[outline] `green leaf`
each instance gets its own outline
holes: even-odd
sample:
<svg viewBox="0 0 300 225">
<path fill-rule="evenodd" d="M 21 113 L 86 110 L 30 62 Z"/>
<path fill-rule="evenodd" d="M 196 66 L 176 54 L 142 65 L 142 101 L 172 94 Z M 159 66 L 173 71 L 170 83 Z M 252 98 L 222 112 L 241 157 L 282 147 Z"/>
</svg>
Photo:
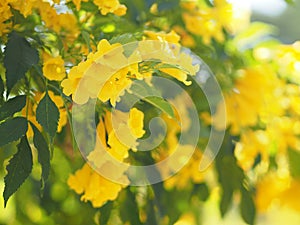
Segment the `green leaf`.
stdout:
<svg viewBox="0 0 300 225">
<path fill-rule="evenodd" d="M 9 163 L 6 168 L 7 172 L 7 174 L 4 179 L 5 184 L 5 188 L 3 193 L 4 201 L 4 206 L 6 206 L 8 200 L 12 194 L 14 194 L 27 178 L 31 172 L 33 163 L 32 160 L 32 154 L 31 149 L 26 136 L 24 136 L 21 140 L 19 144 L 17 145 L 18 151 L 9 162 Z"/>
<path fill-rule="evenodd" d="M 6 74 L 7 96 L 8 96 L 11 90 L 16 83 L 21 79 L 25 77 L 25 74 L 31 66 L 39 62 L 39 58 L 38 51 L 30 46 L 30 43 L 23 37 L 19 36 L 16 32 L 9 33 L 8 42 L 5 48 L 4 55 L 4 65 L 6 69 Z"/>
<path fill-rule="evenodd" d="M 123 199 L 123 201 L 121 205 L 119 210 L 120 212 L 120 217 L 124 224 L 128 222 L 131 224 L 137 225 L 141 225 L 142 224 L 139 218 L 139 211 L 136 200 L 135 201 L 135 196 L 127 187 L 122 194 L 121 199 Z"/>
<path fill-rule="evenodd" d="M 25 135 L 27 131 L 28 127 L 27 120 L 23 117 L 16 117 L 7 120 L 4 122 L 0 124 L 0 147 L 14 141 L 16 141 Z"/>
<path fill-rule="evenodd" d="M 149 96 L 143 99 L 143 100 L 154 106 L 164 112 L 172 118 L 176 117 L 175 116 L 173 109 L 169 103 L 167 101 L 160 97 L 156 96 Z"/>
<path fill-rule="evenodd" d="M 4 84 L 2 79 L 0 75 L 0 103 L 4 102 L 3 101 L 4 95 L 3 97 L 4 91 Z"/>
<path fill-rule="evenodd" d="M 7 118 L 12 116 L 17 112 L 21 111 L 24 107 L 26 103 L 26 96 L 24 95 L 20 95 L 22 96 L 17 96 L 11 99 L 10 99 L 6 102 L 0 107 L 0 121 L 1 121 Z"/>
<path fill-rule="evenodd" d="M 137 41 L 137 40 L 133 34 L 129 33 L 126 33 L 118 36 L 116 36 L 109 40 L 110 43 L 112 44 L 119 43 L 123 45 L 128 43 Z"/>
<path fill-rule="evenodd" d="M 224 216 L 227 212 L 230 206 L 232 201 L 232 197 L 235 190 L 239 190 L 242 186 L 245 177 L 243 172 L 241 168 L 236 164 L 236 161 L 234 157 L 230 155 L 226 155 L 224 156 L 218 156 L 216 165 L 219 177 L 219 181 L 222 187 L 223 191 L 221 199 L 220 206 L 221 215 Z"/>
<path fill-rule="evenodd" d="M 295 4 L 295 0 L 286 0 L 284 1 L 288 4 L 294 5 Z"/>
<path fill-rule="evenodd" d="M 288 151 L 289 168 L 291 175 L 296 178 L 300 178 L 300 153 L 297 151 L 293 150 L 289 148 Z"/>
<path fill-rule="evenodd" d="M 81 34 L 87 46 L 88 46 L 89 52 L 93 51 L 92 50 L 90 43 L 90 37 L 88 32 L 84 31 L 82 31 Z"/>
<path fill-rule="evenodd" d="M 105 205 L 100 208 L 100 216 L 99 223 L 100 225 L 104 224 L 103 225 L 107 224 L 111 214 L 111 212 L 113 208 L 113 203 L 112 201 L 108 201 Z"/>
<path fill-rule="evenodd" d="M 138 46 L 137 38 L 132 34 L 130 33 L 127 33 L 117 36 L 114 37 L 110 40 L 109 41 L 111 44 L 120 43 L 122 44 L 124 49 L 123 54 L 127 57 L 129 57 L 134 51 Z M 126 44 L 130 43 L 134 42 L 136 42 L 135 43 L 127 45 Z"/>
<path fill-rule="evenodd" d="M 40 164 L 42 169 L 41 186 L 43 188 L 45 183 L 48 178 L 50 170 L 50 151 L 49 149 L 46 141 L 42 134 L 34 124 L 30 122 L 32 128 L 34 133 L 33 140 L 34 145 L 37 150 L 38 154 L 38 161 Z"/>
<path fill-rule="evenodd" d="M 57 130 L 58 123 L 59 119 L 59 110 L 55 104 L 51 99 L 46 91 L 45 95 L 38 105 L 37 107 L 36 114 L 36 118 L 37 120 L 43 128 L 50 136 L 50 137 L 52 141 L 54 137 Z"/>
<path fill-rule="evenodd" d="M 223 186 L 223 192 L 221 198 L 220 205 L 220 209 L 221 215 L 223 218 L 229 209 L 231 205 L 232 201 L 233 193 L 233 189 L 231 188 L 224 188 Z"/>
<path fill-rule="evenodd" d="M 151 87 L 143 81 L 135 81 L 132 85 L 130 89 L 130 94 L 134 96 L 129 96 L 128 95 L 124 98 L 120 98 L 123 100 L 121 102 L 125 100 L 126 104 L 130 106 L 131 104 L 136 102 L 139 100 L 143 100 L 143 101 L 148 103 L 164 112 L 169 116 L 172 118 L 175 118 L 175 114 L 172 107 L 171 106 L 161 95 L 160 91 L 156 89 L 153 87 Z M 128 97 L 131 97 L 129 99 L 125 99 L 128 98 Z"/>
<path fill-rule="evenodd" d="M 207 185 L 205 184 L 207 183 L 201 183 L 199 184 L 194 184 L 194 186 L 193 193 L 191 194 L 198 196 L 198 198 L 202 201 L 206 201 L 208 199 L 209 195 L 209 190 Z"/>
<path fill-rule="evenodd" d="M 240 202 L 241 215 L 244 221 L 249 224 L 252 225 L 254 224 L 255 218 L 256 213 L 255 206 L 251 193 L 244 188 L 242 188 L 241 191 L 241 204 Z"/>
</svg>

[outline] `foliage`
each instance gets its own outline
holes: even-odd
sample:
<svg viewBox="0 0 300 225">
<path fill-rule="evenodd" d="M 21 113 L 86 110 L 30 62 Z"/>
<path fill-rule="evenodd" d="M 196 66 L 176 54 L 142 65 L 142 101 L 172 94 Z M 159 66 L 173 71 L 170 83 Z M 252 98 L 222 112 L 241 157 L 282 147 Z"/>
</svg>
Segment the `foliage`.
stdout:
<svg viewBox="0 0 300 225">
<path fill-rule="evenodd" d="M 239 15 L 227 0 L 153 1 L 115 0 L 22 1 L 14 0 L 4 0 L 0 5 L 0 39 L 1 45 L 0 64 L 0 157 L 3 167 L 0 174 L 4 176 L 4 206 L 18 202 L 15 206 L 19 217 L 5 219 L 10 224 L 179 224 L 183 221 L 189 224 L 202 224 L 202 207 L 217 190 L 221 217 L 225 217 L 231 208 L 238 204 L 241 218 L 248 224 L 255 224 L 257 215 L 263 214 L 271 207 L 274 200 L 295 210 L 300 210 L 300 206 L 295 196 L 299 196 L 300 106 L 300 42 L 288 45 L 281 44 L 273 35 L 274 27 L 256 22 L 250 23 L 249 14 Z M 179 50 L 183 46 L 189 48 L 209 66 L 222 90 L 224 101 L 220 101 L 214 96 L 214 102 L 209 102 L 206 95 L 197 85 L 196 79 L 205 80 L 205 75 L 199 72 L 205 65 L 197 65 L 188 52 Z M 203 171 L 199 170 L 200 162 L 207 157 L 205 150 L 209 142 L 210 130 L 225 131 L 225 136 L 216 159 Z M 178 95 L 169 103 L 167 96 L 171 96 L 176 89 L 162 85 L 156 78 L 166 78 L 183 89 L 193 101 L 197 110 L 196 121 L 192 114 L 187 98 Z M 141 181 L 148 181 L 147 185 L 132 185 L 129 166 L 145 166 L 157 164 L 151 174 L 141 175 Z M 170 161 L 167 168 L 158 164 L 175 152 L 178 146 L 183 153 L 194 151 L 187 164 L 183 155 L 178 155 L 179 160 Z M 194 147 L 188 133 L 199 123 L 201 128 Z M 150 151 L 138 151 L 148 137 L 153 143 L 159 143 Z M 161 50 L 152 55 L 158 49 L 148 44 L 151 39 L 168 47 L 168 54 Z M 154 132 L 155 127 L 153 121 L 158 118 L 164 123 L 166 133 Z M 76 110 L 76 105 L 92 103 L 96 112 Z M 158 183 L 150 182 L 152 174 L 162 177 L 173 176 Z M 112 171 L 113 177 L 105 177 L 98 170 Z M 79 152 L 82 148 L 89 149 L 83 159 Z M 116 169 L 111 158 L 124 165 Z M 80 132 L 73 126 L 76 121 L 82 126 Z M 183 144 L 180 138 L 181 134 L 188 137 Z M 117 113 L 118 121 L 113 121 L 113 114 Z M 224 109 L 227 113 L 224 122 Z"/>
</svg>

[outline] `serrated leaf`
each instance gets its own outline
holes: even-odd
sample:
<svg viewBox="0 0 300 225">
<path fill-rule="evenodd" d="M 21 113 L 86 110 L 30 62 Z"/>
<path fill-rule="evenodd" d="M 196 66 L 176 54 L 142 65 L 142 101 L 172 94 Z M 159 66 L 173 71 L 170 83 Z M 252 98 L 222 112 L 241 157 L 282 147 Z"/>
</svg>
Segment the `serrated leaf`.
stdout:
<svg viewBox="0 0 300 225">
<path fill-rule="evenodd" d="M 16 141 L 25 135 L 27 131 L 28 127 L 27 120 L 23 117 L 16 117 L 7 120 L 0 124 L 0 147 L 14 141 Z"/>
<path fill-rule="evenodd" d="M 44 97 L 43 98 L 39 103 L 37 107 L 36 114 L 36 118 L 37 120 L 43 128 L 50 136 L 50 137 L 52 141 L 54 137 L 57 130 L 58 123 L 59 119 L 59 110 L 56 105 L 51 99 L 48 94 L 48 92 L 46 92 Z"/>
<path fill-rule="evenodd" d="M 242 197 L 241 200 L 240 207 L 241 211 L 241 215 L 244 221 L 249 224 L 252 225 L 253 225 L 255 220 L 256 210 L 254 202 L 252 197 L 250 193 L 251 192 L 249 192 L 243 188 L 242 187 L 241 192 Z"/>
<path fill-rule="evenodd" d="M 289 167 L 290 172 L 293 177 L 298 178 L 300 177 L 300 152 L 290 149 L 288 149 L 288 153 Z"/>
<path fill-rule="evenodd" d="M 9 33 L 8 42 L 5 48 L 4 55 L 4 65 L 6 69 L 6 75 L 7 97 L 14 85 L 21 79 L 25 77 L 25 74 L 31 66 L 38 63 L 39 59 L 38 51 L 30 46 L 30 43 L 23 37 L 19 36 L 16 32 Z"/>
<path fill-rule="evenodd" d="M 169 103 L 167 101 L 160 97 L 156 96 L 149 96 L 143 99 L 143 100 L 151 104 L 157 108 L 164 112 L 172 118 L 176 117 L 175 116 L 173 109 Z"/>
<path fill-rule="evenodd" d="M 9 162 L 9 163 L 6 168 L 7 172 L 7 174 L 4 179 L 5 184 L 5 188 L 3 193 L 4 201 L 4 206 L 6 206 L 7 202 L 11 195 L 15 193 L 19 187 L 20 187 L 30 174 L 32 169 L 32 154 L 31 149 L 26 136 L 24 136 L 21 140 L 19 144 L 17 145 L 18 151 Z"/>
<path fill-rule="evenodd" d="M 103 225 L 107 224 L 108 221 L 110 217 L 112 209 L 113 209 L 113 203 L 112 201 L 108 201 L 105 205 L 100 208 L 100 216 L 99 223 L 100 225 L 104 224 Z"/>
<path fill-rule="evenodd" d="M 42 169 L 41 186 L 43 189 L 44 185 L 44 184 L 48 178 L 50 170 L 50 151 L 46 141 L 42 134 L 38 129 L 33 123 L 30 123 L 34 133 L 33 140 L 34 145 L 37 150 L 38 154 L 38 161 L 40 164 Z"/>
<path fill-rule="evenodd" d="M 10 99 L 6 102 L 0 107 L 0 121 L 1 121 L 7 118 L 12 116 L 17 112 L 21 111 L 24 107 L 26 104 L 26 96 L 24 95 L 20 95 L 22 96 L 17 96 L 11 99 Z"/>
<path fill-rule="evenodd" d="M 4 91 L 4 84 L 2 79 L 0 75 L 0 104 L 3 100 L 4 96 L 3 97 Z"/>
</svg>

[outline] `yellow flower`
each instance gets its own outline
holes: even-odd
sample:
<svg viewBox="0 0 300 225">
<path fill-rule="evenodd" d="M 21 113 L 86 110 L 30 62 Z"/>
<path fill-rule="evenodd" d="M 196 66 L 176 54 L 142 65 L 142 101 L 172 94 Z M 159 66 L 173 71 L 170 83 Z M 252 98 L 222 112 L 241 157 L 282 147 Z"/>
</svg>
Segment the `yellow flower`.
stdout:
<svg viewBox="0 0 300 225">
<path fill-rule="evenodd" d="M 66 32 L 65 34 L 67 38 L 73 37 L 71 38 L 77 37 L 79 30 L 77 25 L 77 21 L 74 15 L 75 14 L 66 13 L 58 14 L 54 6 L 51 6 L 49 2 L 40 1 L 36 1 L 35 4 L 35 8 L 37 8 L 40 14 L 41 18 L 44 22 L 46 26 L 47 27 L 58 33 L 62 31 L 60 30 L 65 30 Z"/>
<path fill-rule="evenodd" d="M 291 45 L 280 45 L 276 51 L 275 60 L 277 63 L 279 67 L 279 72 L 281 76 L 288 79 L 288 80 L 293 82 L 299 85 L 300 83 L 300 41 L 298 41 Z"/>
<path fill-rule="evenodd" d="M 158 13 L 158 7 L 157 3 L 155 3 L 151 5 L 150 9 L 150 13 L 154 15 L 157 15 Z"/>
<path fill-rule="evenodd" d="M 155 32 L 147 30 L 144 32 L 148 38 L 152 40 L 156 40 L 165 41 L 173 43 L 179 43 L 180 37 L 176 32 L 172 30 L 172 31 L 168 33 L 162 32 Z"/>
<path fill-rule="evenodd" d="M 86 102 L 89 97 L 94 98 L 98 97 L 103 102 L 110 100 L 111 104 L 115 105 L 126 88 L 130 87 L 131 82 L 130 78 L 127 77 L 128 73 L 134 71 L 133 66 L 122 68 L 129 63 L 127 59 L 124 55 L 120 44 L 110 44 L 105 38 L 98 43 L 97 52 L 89 54 L 86 61 L 79 64 L 71 69 L 67 79 L 62 82 L 63 92 L 67 95 L 73 94 L 72 98 L 77 103 L 82 104 Z"/>
<path fill-rule="evenodd" d="M 127 170 L 128 166 L 118 165 L 117 168 L 108 156 L 104 154 L 106 150 L 113 157 L 122 162 L 128 155 L 128 147 L 120 143 L 113 130 L 109 131 L 108 146 L 106 142 L 106 134 L 110 128 L 107 127 L 103 120 L 100 117 L 100 121 L 97 127 L 98 138 L 96 140 L 96 145 L 94 150 L 90 152 L 87 158 L 93 165 L 96 170 L 92 169 L 89 165 L 85 164 L 82 169 L 78 170 L 74 175 L 70 175 L 68 182 L 69 187 L 74 190 L 78 194 L 84 194 L 80 197 L 82 201 L 91 201 L 93 207 L 101 207 L 107 200 L 115 200 L 122 188 L 126 187 L 129 183 L 127 176 L 123 174 Z M 102 172 L 109 173 L 109 177 L 113 179 L 113 181 L 107 179 L 100 175 L 97 170 L 101 170 Z M 106 113 L 105 120 L 110 119 L 111 113 Z"/>
<path fill-rule="evenodd" d="M 157 40 L 161 41 L 158 43 L 152 42 L 154 43 L 145 42 L 145 45 L 142 40 L 139 44 L 139 50 L 141 53 L 143 60 L 153 59 L 160 60 L 161 64 L 156 65 L 156 69 L 168 74 L 173 77 L 182 82 L 186 85 L 190 85 L 192 81 L 187 81 L 188 77 L 188 73 L 189 74 L 194 76 L 199 69 L 199 65 L 193 65 L 192 61 L 193 61 L 192 57 L 184 52 L 180 52 L 180 45 L 178 43 L 181 37 L 173 31 L 168 33 L 160 32 L 145 31 L 144 33 L 148 36 L 149 39 L 153 40 Z M 175 43 L 174 45 L 170 45 L 167 43 L 164 46 L 163 42 L 168 42 Z M 164 63 L 170 64 L 173 66 L 169 68 L 167 66 L 163 66 Z"/>
<path fill-rule="evenodd" d="M 221 120 L 224 118 L 223 113 L 225 107 L 226 113 L 226 122 L 227 126 L 230 126 L 230 130 L 232 134 L 238 134 L 241 129 L 250 126 L 254 126 L 258 121 L 259 115 L 270 111 L 270 106 L 269 102 L 274 103 L 278 102 L 275 96 L 275 89 L 278 81 L 273 71 L 266 67 L 258 67 L 245 69 L 241 71 L 241 76 L 238 77 L 233 88 L 230 92 L 224 94 L 225 96 L 225 103 L 223 102 L 218 105 L 217 113 L 213 117 L 213 125 L 218 129 L 225 129 Z M 272 107 L 276 107 L 275 103 Z M 268 115 L 264 115 L 266 118 Z"/>
<path fill-rule="evenodd" d="M 81 2 L 86 2 L 89 0 L 72 0 L 72 1 L 76 7 L 76 10 L 79 11 L 81 7 Z"/>
<path fill-rule="evenodd" d="M 101 176 L 95 171 L 86 163 L 82 168 L 77 171 L 74 175 L 70 175 L 68 182 L 69 187 L 74 190 L 78 194 L 83 194 L 81 198 L 82 201 L 91 201 L 93 207 L 100 207 L 108 201 L 111 200 L 115 200 L 118 196 L 119 193 L 123 187 L 121 184 L 118 184 L 108 180 Z"/>
<path fill-rule="evenodd" d="M 191 185 L 193 183 L 197 184 L 202 182 L 205 180 L 205 176 L 207 173 L 207 171 L 203 172 L 200 172 L 199 169 L 200 162 L 202 158 L 202 154 L 200 150 L 199 149 L 195 149 L 195 151 L 193 155 L 190 159 L 191 160 L 187 161 L 185 153 L 185 151 L 191 151 L 192 146 L 179 146 L 177 151 L 181 151 L 181 158 L 177 157 L 170 161 L 170 166 L 174 168 L 178 168 L 178 163 L 184 163 L 185 165 L 184 167 L 171 177 L 168 179 L 164 181 L 164 187 L 167 189 L 171 189 L 176 188 L 180 190 L 184 189 Z"/>
<path fill-rule="evenodd" d="M 41 131 L 42 129 L 41 125 L 37 122 L 36 117 L 36 111 L 37 105 L 41 98 L 42 98 L 42 94 L 38 92 L 36 93 L 34 93 L 33 98 L 27 98 L 26 102 L 26 106 L 23 108 L 21 112 L 24 117 L 28 117 L 26 118 L 31 122 Z M 28 127 L 27 134 L 26 132 L 27 137 L 33 137 L 33 131 L 30 125 Z"/>
<path fill-rule="evenodd" d="M 128 153 L 129 147 L 125 145 L 119 140 L 114 131 L 111 131 L 108 137 L 108 144 L 110 147 L 109 149 L 108 147 L 108 152 L 116 159 L 120 161 L 128 157 Z"/>
<path fill-rule="evenodd" d="M 224 42 L 224 37 L 223 28 L 227 28 L 230 26 L 232 19 L 232 7 L 227 1 L 223 0 L 214 1 L 214 7 L 209 7 L 203 4 L 197 6 L 197 2 L 186 3 L 182 3 L 182 7 L 187 10 L 182 14 L 183 20 L 186 26 L 187 30 L 194 34 L 198 35 L 202 37 L 205 44 L 210 44 L 212 37 L 219 42 Z"/>
<path fill-rule="evenodd" d="M 58 17 L 58 15 L 55 9 L 47 2 L 41 1 L 37 1 L 36 4 L 36 6 L 40 13 L 41 18 L 45 23 L 46 27 L 47 27 L 54 30 L 55 32 L 59 32 L 61 28 L 59 24 Z"/>
<path fill-rule="evenodd" d="M 264 162 L 268 163 L 269 158 L 269 154 L 272 149 L 272 143 L 271 139 L 268 134 L 268 132 L 261 130 L 251 131 L 253 130 L 246 130 L 248 131 L 242 133 L 241 136 L 240 141 L 236 143 L 235 151 L 234 152 L 237 159 L 240 167 L 247 171 L 247 170 L 251 169 L 255 161 L 256 158 L 260 153 L 261 157 L 261 161 Z"/>
<path fill-rule="evenodd" d="M 58 107 L 60 116 L 59 118 L 57 130 L 58 133 L 62 131 L 62 129 L 67 123 L 67 112 L 64 103 L 64 101 L 61 96 L 57 95 L 55 95 L 52 91 L 48 91 L 48 93 L 51 99 L 55 104 Z"/>
<path fill-rule="evenodd" d="M 58 18 L 58 22 L 60 27 L 66 30 L 66 36 L 67 34 L 69 38 L 72 37 L 77 37 L 79 33 L 79 29 L 78 29 L 76 17 L 75 18 L 74 14 L 67 13 L 65 14 L 59 14 L 57 18 Z"/>
<path fill-rule="evenodd" d="M 77 194 L 82 194 L 87 187 L 87 185 L 90 179 L 91 175 L 93 171 L 91 169 L 88 164 L 86 164 L 79 170 L 77 170 L 75 174 L 70 176 L 67 182 L 70 188 L 74 190 Z"/>
<path fill-rule="evenodd" d="M 189 85 L 193 82 L 189 81 L 187 81 L 188 77 L 188 76 L 185 72 L 180 69 L 174 68 L 164 68 L 159 70 L 170 75 L 183 83 L 188 86 Z"/>
<path fill-rule="evenodd" d="M 196 43 L 193 37 L 186 32 L 182 27 L 178 26 L 174 26 L 173 29 L 176 33 L 180 35 L 180 37 L 181 41 L 180 41 L 183 46 L 187 47 L 192 48 L 196 46 Z"/>
<path fill-rule="evenodd" d="M 298 118 L 295 118 L 284 116 L 280 117 L 274 117 L 268 124 L 267 131 L 272 139 L 274 143 L 276 143 L 277 148 L 275 149 L 282 153 L 286 153 L 286 151 L 289 147 L 293 149 L 298 150 L 300 151 L 300 143 L 299 136 L 300 132 L 299 127 L 300 126 Z"/>
<path fill-rule="evenodd" d="M 11 22 L 7 22 L 7 20 L 11 18 L 12 15 L 9 4 L 8 4 L 9 2 L 5 0 L 0 2 L 0 36 L 1 36 L 6 33 L 8 33 L 10 28 L 11 28 L 12 24 Z"/>
<path fill-rule="evenodd" d="M 279 197 L 281 193 L 288 189 L 290 181 L 290 177 L 287 176 L 283 177 L 278 176 L 277 174 L 272 173 L 257 182 L 256 191 L 255 201 L 257 209 L 260 212 L 265 212 L 274 201 Z"/>
<path fill-rule="evenodd" d="M 121 3 L 115 11 L 113 11 L 113 15 L 114 14 L 118 16 L 122 16 L 125 15 L 127 11 L 127 7 L 124 5 L 122 4 Z"/>
<path fill-rule="evenodd" d="M 46 78 L 50 80 L 52 80 L 61 81 L 66 75 L 64 66 L 64 62 L 60 55 L 57 57 L 51 58 L 45 61 L 43 67 L 43 73 Z"/>
<path fill-rule="evenodd" d="M 118 0 L 94 0 L 94 4 L 97 5 L 102 15 L 105 15 L 109 13 L 113 13 L 119 16 L 124 15 L 126 12 L 126 7 L 125 5 L 121 5 Z"/>
<path fill-rule="evenodd" d="M 290 184 L 288 189 L 282 192 L 279 197 L 282 205 L 287 206 L 291 208 L 300 212 L 300 204 L 299 200 L 300 196 L 300 181 L 298 180 L 292 180 Z"/>
<path fill-rule="evenodd" d="M 256 206 L 259 212 L 265 212 L 272 204 L 276 203 L 280 206 L 286 206 L 295 210 L 300 211 L 299 196 L 300 198 L 300 181 L 297 179 L 292 179 L 289 175 L 284 176 L 280 176 L 279 173 L 270 173 L 262 179 L 258 181 L 256 189 Z"/>
<path fill-rule="evenodd" d="M 177 219 L 177 222 L 173 225 L 195 225 L 197 224 L 196 221 L 195 215 L 192 213 L 185 213 L 181 216 L 180 217 L 178 221 Z"/>
<path fill-rule="evenodd" d="M 121 97 L 124 93 L 125 89 L 129 89 L 132 82 L 131 79 L 127 77 L 128 71 L 128 67 L 124 67 L 126 68 L 121 69 L 105 82 L 98 96 L 98 97 L 101 101 L 106 102 L 108 99 L 114 107 L 116 104 L 116 102 L 120 100 L 120 95 Z"/>
<path fill-rule="evenodd" d="M 26 18 L 28 15 L 32 14 L 32 8 L 33 10 L 36 6 L 36 4 L 37 0 L 27 0 L 25 1 L 15 1 L 11 2 L 12 7 L 17 10 L 21 12 L 20 13 Z"/>
<path fill-rule="evenodd" d="M 143 129 L 144 123 L 143 124 L 144 116 L 143 112 L 142 112 L 135 108 L 132 108 L 129 113 L 129 119 L 128 124 L 130 128 L 131 133 L 137 138 L 141 138 L 145 133 L 145 130 Z"/>
</svg>

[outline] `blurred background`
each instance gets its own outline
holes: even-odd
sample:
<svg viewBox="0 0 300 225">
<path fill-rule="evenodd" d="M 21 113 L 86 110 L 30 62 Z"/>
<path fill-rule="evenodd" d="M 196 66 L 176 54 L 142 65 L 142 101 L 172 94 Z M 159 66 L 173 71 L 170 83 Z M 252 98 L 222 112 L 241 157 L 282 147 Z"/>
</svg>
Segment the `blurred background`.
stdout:
<svg viewBox="0 0 300 225">
<path fill-rule="evenodd" d="M 25 183 L 22 187 L 10 200 L 6 209 L 3 208 L 3 198 L 0 198 L 0 225 L 17 225 L 22 224 L 26 225 L 37 224 L 53 225 L 94 224 L 99 224 L 98 214 L 97 209 L 92 208 L 90 203 L 85 203 L 80 201 L 80 196 L 70 190 L 66 183 L 69 174 L 73 172 L 72 167 L 80 168 L 82 161 L 69 161 L 70 155 L 67 153 L 73 154 L 72 158 L 77 159 L 79 154 L 71 151 L 71 145 L 69 150 L 63 152 L 58 149 L 54 153 L 52 161 L 52 169 L 50 178 L 47 184 L 42 198 L 40 198 L 39 181 L 40 169 L 38 165 L 34 166 L 33 175 Z M 251 20 L 263 22 L 270 24 L 274 26 L 275 34 L 283 43 L 290 44 L 300 39 L 300 30 L 299 26 L 300 18 L 300 1 L 296 1 L 290 5 L 283 0 L 230 0 L 238 12 L 243 13 L 251 13 Z M 240 217 L 238 206 L 233 205 L 229 213 L 222 220 L 219 210 L 219 189 L 214 189 L 210 195 L 208 200 L 203 204 L 203 209 L 201 213 L 204 225 L 241 225 L 245 224 Z M 298 212 L 294 211 L 290 208 L 280 207 L 279 209 L 276 205 L 263 215 L 258 215 L 257 224 L 262 225 L 270 224 L 275 225 L 289 224 L 290 225 L 300 225 L 300 216 Z M 3 193 L 4 185 L 3 179 L 9 155 L 11 154 L 11 146 L 6 146 L 7 150 L 4 148 L 0 153 L 0 161 L 5 162 L 0 169 L 0 192 Z M 182 221 L 178 221 L 175 225 L 189 225 L 188 218 Z M 116 225 L 121 221 L 115 221 Z"/>
</svg>

